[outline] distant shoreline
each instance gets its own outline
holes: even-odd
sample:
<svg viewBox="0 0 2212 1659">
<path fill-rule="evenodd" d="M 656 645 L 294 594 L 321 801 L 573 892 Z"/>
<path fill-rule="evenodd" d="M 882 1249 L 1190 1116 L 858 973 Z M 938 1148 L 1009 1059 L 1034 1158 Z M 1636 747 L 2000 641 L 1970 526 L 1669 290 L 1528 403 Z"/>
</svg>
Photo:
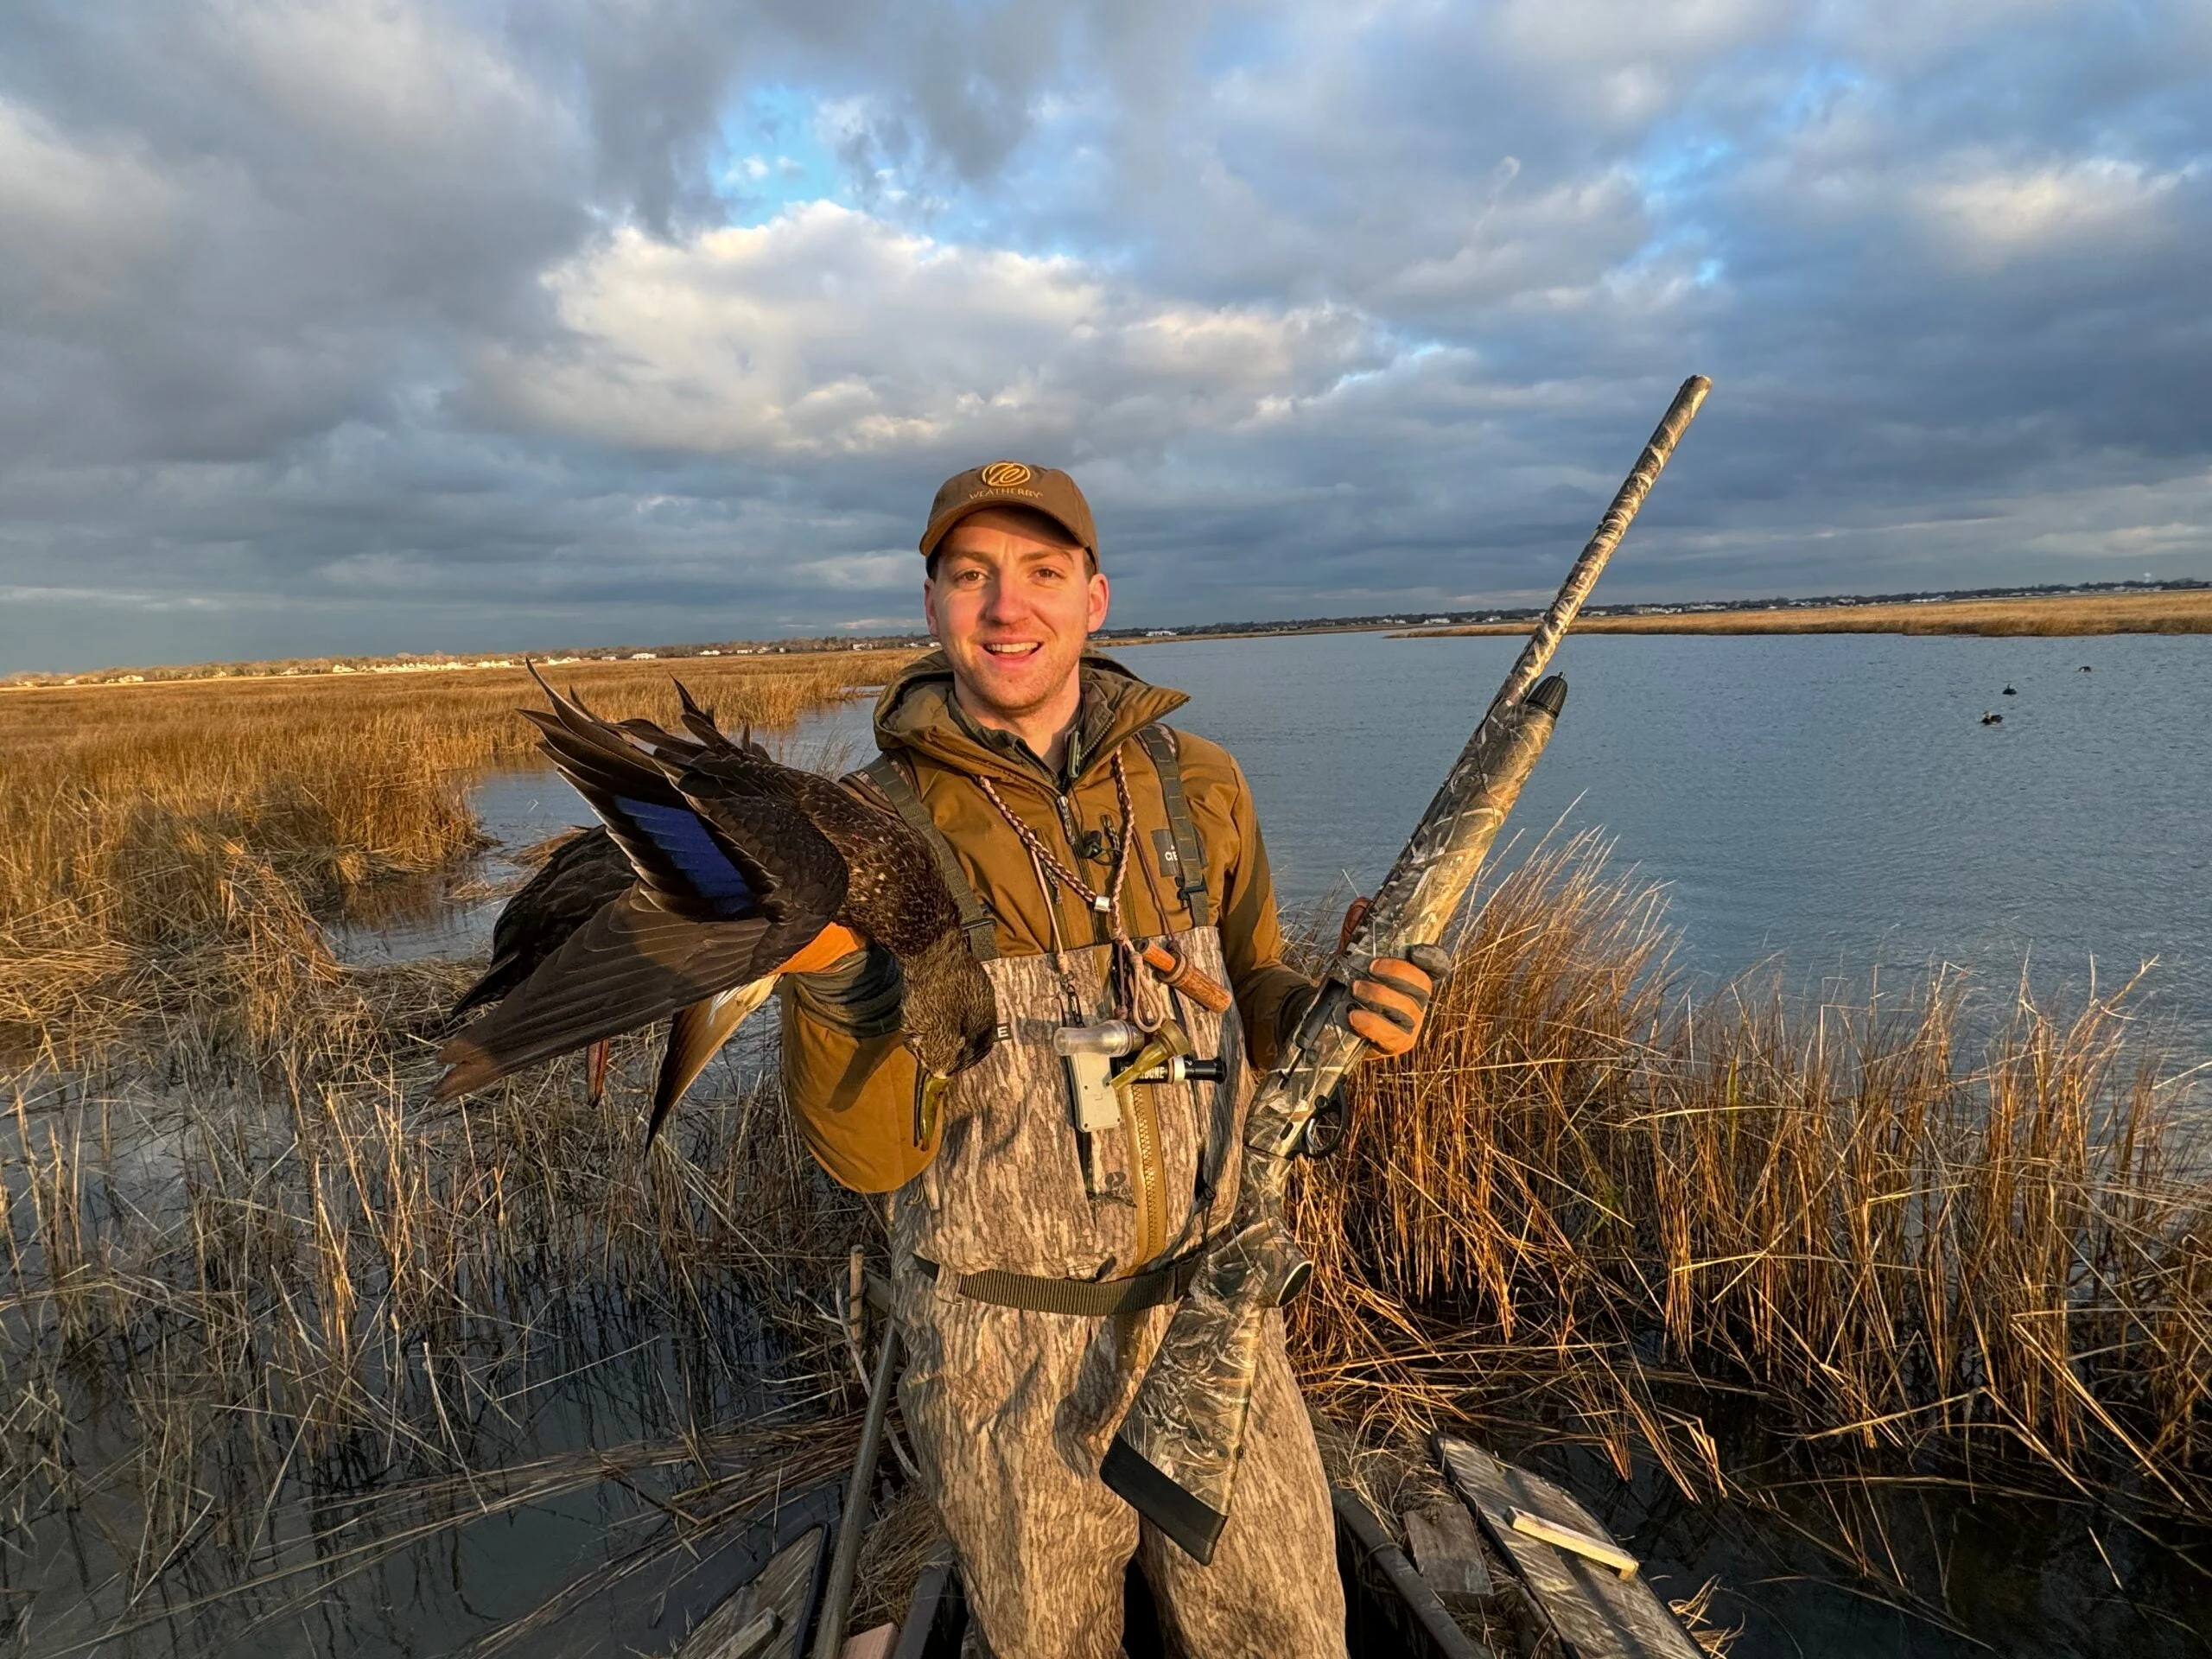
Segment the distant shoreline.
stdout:
<svg viewBox="0 0 2212 1659">
<path fill-rule="evenodd" d="M 1577 633 L 1752 635 L 1834 633 L 1894 633 L 1926 636 L 2091 637 L 2117 634 L 2212 634 L 2212 590 L 2190 589 L 2151 593 L 1897 602 L 1808 608 L 1782 607 L 1738 611 L 1586 615 L 1574 625 Z M 1526 634 L 1530 625 L 1522 620 L 1394 631 L 1393 639 Z"/>
<path fill-rule="evenodd" d="M 1599 606 L 1583 614 L 1576 631 L 1587 633 L 1752 634 L 1859 632 L 2048 637 L 2212 632 L 2212 586 L 2188 581 L 2154 585 L 2109 583 L 2101 590 L 1880 596 L 1758 602 L 1695 601 L 1675 605 Z M 807 657 L 859 651 L 918 652 L 934 645 L 919 635 L 661 645 L 650 650 L 620 645 L 480 658 L 433 652 L 103 669 L 71 674 L 31 671 L 0 677 L 0 690 L 79 689 L 94 686 L 201 684 L 334 677 L 469 673 L 516 669 L 528 657 L 541 667 Z M 1541 613 L 1538 607 L 1503 607 L 1476 619 L 1465 611 L 1420 622 L 1408 614 L 1330 617 L 1111 631 L 1092 639 L 1096 648 L 1115 649 L 1161 644 L 1360 632 L 1400 639 L 1527 634 Z"/>
</svg>

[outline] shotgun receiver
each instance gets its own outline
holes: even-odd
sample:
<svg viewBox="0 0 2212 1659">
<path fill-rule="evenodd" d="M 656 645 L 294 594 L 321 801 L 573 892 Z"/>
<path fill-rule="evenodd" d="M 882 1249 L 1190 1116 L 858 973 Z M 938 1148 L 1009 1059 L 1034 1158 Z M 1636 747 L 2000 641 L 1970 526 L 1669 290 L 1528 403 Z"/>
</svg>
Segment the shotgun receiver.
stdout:
<svg viewBox="0 0 2212 1659">
<path fill-rule="evenodd" d="M 1686 380 L 1353 933 L 1332 964 L 1303 1020 L 1256 1094 L 1246 1125 L 1237 1206 L 1230 1226 L 1210 1244 L 1103 1462 L 1103 1481 L 1201 1563 L 1209 1562 L 1225 1522 L 1245 1431 L 1265 1313 L 1298 1294 L 1312 1270 L 1282 1218 L 1288 1160 L 1309 1120 L 1366 1049 L 1345 1024 L 1351 982 L 1375 957 L 1401 957 L 1440 939 L 1547 741 L 1566 696 L 1563 680 L 1538 678 L 1711 386 L 1699 375 Z"/>
</svg>

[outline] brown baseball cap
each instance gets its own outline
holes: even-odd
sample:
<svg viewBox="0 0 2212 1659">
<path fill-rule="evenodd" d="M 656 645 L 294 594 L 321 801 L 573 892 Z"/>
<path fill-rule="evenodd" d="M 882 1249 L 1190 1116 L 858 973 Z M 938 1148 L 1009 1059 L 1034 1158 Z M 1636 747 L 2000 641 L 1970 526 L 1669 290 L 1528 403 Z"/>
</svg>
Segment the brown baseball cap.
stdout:
<svg viewBox="0 0 2212 1659">
<path fill-rule="evenodd" d="M 1020 507 L 1040 512 L 1063 527 L 1090 556 L 1095 568 L 1098 557 L 1096 525 L 1087 499 L 1071 478 L 1064 471 L 1002 460 L 963 472 L 946 480 L 937 493 L 918 548 L 925 559 L 934 553 L 944 536 L 961 520 L 974 512 L 993 507 Z"/>
</svg>

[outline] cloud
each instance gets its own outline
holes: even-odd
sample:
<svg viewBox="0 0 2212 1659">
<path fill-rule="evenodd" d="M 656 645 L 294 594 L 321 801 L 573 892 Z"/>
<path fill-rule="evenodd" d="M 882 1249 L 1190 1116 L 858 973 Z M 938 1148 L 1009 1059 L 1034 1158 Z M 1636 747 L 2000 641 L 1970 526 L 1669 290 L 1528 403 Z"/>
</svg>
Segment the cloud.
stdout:
<svg viewBox="0 0 2212 1659">
<path fill-rule="evenodd" d="M 1968 269 L 1987 270 L 2012 260 L 2068 251 L 2093 251 L 2107 260 L 2116 252 L 2133 252 L 2164 232 L 2164 208 L 2196 167 L 2154 174 L 2135 162 L 2109 157 L 2088 157 L 2023 168 L 1995 163 L 1976 166 L 1967 157 L 1961 175 L 1922 185 L 1915 195 L 1929 238 Z"/>
<path fill-rule="evenodd" d="M 1144 622 L 1475 601 L 1534 591 L 1573 550 L 1682 374 L 1710 372 L 1719 389 L 1608 587 L 1627 598 L 2212 572 L 2212 343 L 2198 296 L 2212 253 L 2212 22 L 2186 0 L 2147 0 L 2121 19 L 2060 3 L 1803 7 L 1768 0 L 1294 3 L 1264 9 L 1099 0 L 888 7 L 877 0 L 561 0 L 505 10 L 440 0 L 127 0 L 116 8 L 16 8 L 0 21 L 0 668 L 164 657 L 446 645 L 465 649 L 826 628 L 908 605 L 915 524 L 938 477 L 994 454 L 1071 463 L 1096 501 L 1122 620 Z"/>
<path fill-rule="evenodd" d="M 463 405 L 479 419 L 620 446 L 779 459 L 916 454 L 938 458 L 989 449 L 1054 455 L 1159 450 L 1191 429 L 1231 429 L 1381 360 L 1370 327 L 1344 307 L 1199 306 L 1154 296 L 1077 260 L 944 245 L 849 209 L 818 201 L 753 228 L 726 228 L 674 245 L 626 228 L 547 278 L 563 333 L 525 352 L 489 346 L 479 353 Z"/>
</svg>

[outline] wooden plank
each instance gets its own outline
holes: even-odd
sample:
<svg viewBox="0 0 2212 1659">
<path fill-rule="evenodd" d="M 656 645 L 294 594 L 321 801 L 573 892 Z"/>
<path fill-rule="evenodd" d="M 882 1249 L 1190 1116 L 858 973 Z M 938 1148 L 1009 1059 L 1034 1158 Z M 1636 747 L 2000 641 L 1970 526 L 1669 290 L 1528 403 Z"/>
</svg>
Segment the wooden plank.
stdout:
<svg viewBox="0 0 2212 1659">
<path fill-rule="evenodd" d="M 1419 1573 L 1447 1606 L 1462 1612 L 1488 1599 L 1494 1589 L 1476 1523 L 1461 1504 L 1440 1502 L 1430 1507 L 1405 1512 L 1401 1517 L 1408 1543 L 1408 1551 Z"/>
<path fill-rule="evenodd" d="M 1644 1579 L 1624 1579 L 1605 1567 L 1558 1549 L 1512 1527 L 1516 1510 L 1576 1532 L 1607 1541 L 1608 1532 L 1563 1489 L 1528 1471 L 1504 1465 L 1470 1442 L 1440 1434 L 1437 1447 L 1452 1482 L 1484 1524 L 1486 1531 L 1520 1573 L 1574 1659 L 1706 1659 L 1701 1650 Z"/>
<path fill-rule="evenodd" d="M 717 1605 L 677 1649 L 678 1659 L 797 1659 L 818 1559 L 826 1540 L 825 1528 L 813 1527 L 778 1551 L 754 1578 Z"/>
<path fill-rule="evenodd" d="M 1598 1563 L 1624 1580 L 1636 1578 L 1640 1566 L 1637 1558 L 1605 1538 L 1565 1526 L 1516 1508 L 1510 1515 L 1510 1523 L 1513 1530 L 1538 1539 L 1562 1551 Z"/>
</svg>

